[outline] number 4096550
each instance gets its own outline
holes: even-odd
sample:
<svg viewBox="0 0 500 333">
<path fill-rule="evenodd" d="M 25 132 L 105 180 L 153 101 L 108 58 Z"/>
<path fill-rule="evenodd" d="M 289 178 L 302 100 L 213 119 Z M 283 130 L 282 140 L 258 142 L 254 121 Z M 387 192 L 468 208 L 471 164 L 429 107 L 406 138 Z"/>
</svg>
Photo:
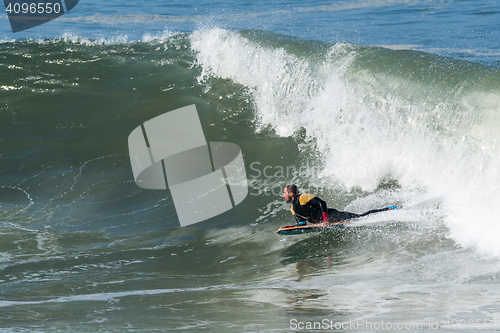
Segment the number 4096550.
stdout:
<svg viewBox="0 0 500 333">
<path fill-rule="evenodd" d="M 51 14 L 53 13 L 58 14 L 61 10 L 61 5 L 58 3 L 37 3 L 39 4 L 34 3 L 28 4 L 30 3 L 9 3 L 6 8 L 6 12 L 10 14 L 14 13 L 15 14 L 23 13 L 24 14 L 30 13 L 33 14 Z"/>
</svg>

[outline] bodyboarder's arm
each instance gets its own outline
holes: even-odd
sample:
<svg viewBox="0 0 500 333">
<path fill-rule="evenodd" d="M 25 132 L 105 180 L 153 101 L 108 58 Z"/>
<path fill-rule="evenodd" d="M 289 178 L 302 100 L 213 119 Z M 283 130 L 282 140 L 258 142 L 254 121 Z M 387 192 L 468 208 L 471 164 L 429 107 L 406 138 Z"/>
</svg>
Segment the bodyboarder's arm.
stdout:
<svg viewBox="0 0 500 333">
<path fill-rule="evenodd" d="M 320 207 L 322 212 L 323 221 L 326 222 L 328 221 L 328 210 L 326 202 L 324 200 L 317 198 L 319 197 L 313 197 L 309 202 L 309 204 Z"/>
</svg>

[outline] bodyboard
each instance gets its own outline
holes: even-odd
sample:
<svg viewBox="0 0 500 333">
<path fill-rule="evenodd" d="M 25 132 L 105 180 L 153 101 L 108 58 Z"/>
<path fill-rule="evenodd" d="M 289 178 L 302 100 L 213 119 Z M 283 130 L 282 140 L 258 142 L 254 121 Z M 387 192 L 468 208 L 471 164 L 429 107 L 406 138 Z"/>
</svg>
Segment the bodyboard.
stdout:
<svg viewBox="0 0 500 333">
<path fill-rule="evenodd" d="M 343 229 L 348 225 L 352 223 L 348 221 L 340 222 L 332 223 L 326 227 L 318 224 L 306 225 L 299 225 L 285 226 L 278 229 L 275 233 L 282 235 L 289 235 L 302 234 L 316 232 L 321 232 L 329 230 L 338 229 Z"/>
</svg>

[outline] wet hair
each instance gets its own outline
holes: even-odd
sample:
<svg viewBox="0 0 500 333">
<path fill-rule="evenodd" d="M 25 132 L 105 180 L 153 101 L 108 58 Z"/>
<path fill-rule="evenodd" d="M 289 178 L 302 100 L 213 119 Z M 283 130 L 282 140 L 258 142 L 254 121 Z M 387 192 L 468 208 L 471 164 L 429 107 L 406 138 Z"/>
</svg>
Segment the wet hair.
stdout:
<svg viewBox="0 0 500 333">
<path fill-rule="evenodd" d="M 290 191 L 296 196 L 298 196 L 298 189 L 296 185 L 294 184 L 289 184 L 291 185 L 286 185 L 285 188 L 287 191 L 287 192 L 291 192 Z"/>
</svg>

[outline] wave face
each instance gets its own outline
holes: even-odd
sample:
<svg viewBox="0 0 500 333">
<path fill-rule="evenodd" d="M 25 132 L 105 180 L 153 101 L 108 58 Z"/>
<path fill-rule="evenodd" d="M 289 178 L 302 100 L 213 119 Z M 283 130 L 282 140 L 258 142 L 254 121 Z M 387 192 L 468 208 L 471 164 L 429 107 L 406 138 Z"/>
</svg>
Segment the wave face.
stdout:
<svg viewBox="0 0 500 333">
<path fill-rule="evenodd" d="M 479 314 L 486 319 L 496 308 L 496 293 L 484 293 L 485 284 L 498 284 L 500 246 L 498 242 L 500 208 L 499 135 L 500 76 L 499 69 L 415 51 L 306 40 L 258 30 L 234 31 L 214 28 L 185 33 L 164 32 L 132 41 L 123 38 L 91 39 L 72 35 L 50 40 L 13 40 L 1 42 L 0 83 L 0 280 L 5 296 L 0 305 L 14 327 L 28 324 L 39 329 L 93 331 L 97 328 L 123 332 L 124 327 L 140 327 L 148 331 L 183 330 L 204 326 L 218 332 L 233 332 L 235 324 L 248 330 L 282 330 L 290 324 L 290 308 L 320 320 L 328 312 L 340 323 L 358 317 L 364 308 L 378 320 L 411 320 L 417 311 L 422 318 L 456 318 L 446 312 Z M 196 104 L 207 142 L 233 142 L 241 148 L 250 186 L 247 198 L 231 211 L 190 227 L 180 228 L 169 190 L 142 190 L 134 182 L 127 146 L 128 135 L 144 121 L 190 104 Z M 301 238 L 279 238 L 274 232 L 281 226 L 291 224 L 292 217 L 280 194 L 287 183 L 297 183 L 302 191 L 317 194 L 337 209 L 359 213 L 392 204 L 401 204 L 404 209 L 368 217 L 342 232 Z M 232 323 L 217 315 L 238 308 Z M 443 309 L 442 301 L 452 295 L 453 309 Z M 26 312 L 37 314 L 27 320 Z"/>
<path fill-rule="evenodd" d="M 335 204 L 347 205 L 341 197 L 355 198 L 354 193 L 374 193 L 384 184 L 393 180 L 400 189 L 431 198 L 438 197 L 443 200 L 441 208 L 453 239 L 464 246 L 472 246 L 483 253 L 500 256 L 500 247 L 495 240 L 499 211 L 496 204 L 500 198 L 499 186 L 499 69 L 408 50 L 395 50 L 344 43 L 333 44 L 300 40 L 263 31 L 250 30 L 238 32 L 221 29 L 207 29 L 188 34 L 163 33 L 156 36 L 145 35 L 141 41 L 95 40 L 69 35 L 55 40 L 10 41 L 1 44 L 5 55 L 2 65 L 2 137 L 3 182 L 4 206 L 15 210 L 4 210 L 3 217 L 28 219 L 38 226 L 93 229 L 98 220 L 105 230 L 116 222 L 123 231 L 123 218 L 133 224 L 147 213 L 159 224 L 164 217 L 162 210 L 169 206 L 168 227 L 176 226 L 175 213 L 170 201 L 156 191 L 155 208 L 143 208 L 151 205 L 151 195 L 135 187 L 129 166 L 126 137 L 137 124 L 167 111 L 192 103 L 196 103 L 209 139 L 235 142 L 246 146 L 246 165 L 254 186 L 274 189 L 273 197 L 280 195 L 277 187 L 290 180 L 320 191 L 338 190 L 328 198 Z M 278 161 L 272 150 L 282 145 L 287 147 Z M 414 204 L 411 198 L 400 198 L 407 204 Z M 254 196 L 257 205 L 264 202 Z M 267 175 L 261 173 L 268 164 Z"/>
</svg>

